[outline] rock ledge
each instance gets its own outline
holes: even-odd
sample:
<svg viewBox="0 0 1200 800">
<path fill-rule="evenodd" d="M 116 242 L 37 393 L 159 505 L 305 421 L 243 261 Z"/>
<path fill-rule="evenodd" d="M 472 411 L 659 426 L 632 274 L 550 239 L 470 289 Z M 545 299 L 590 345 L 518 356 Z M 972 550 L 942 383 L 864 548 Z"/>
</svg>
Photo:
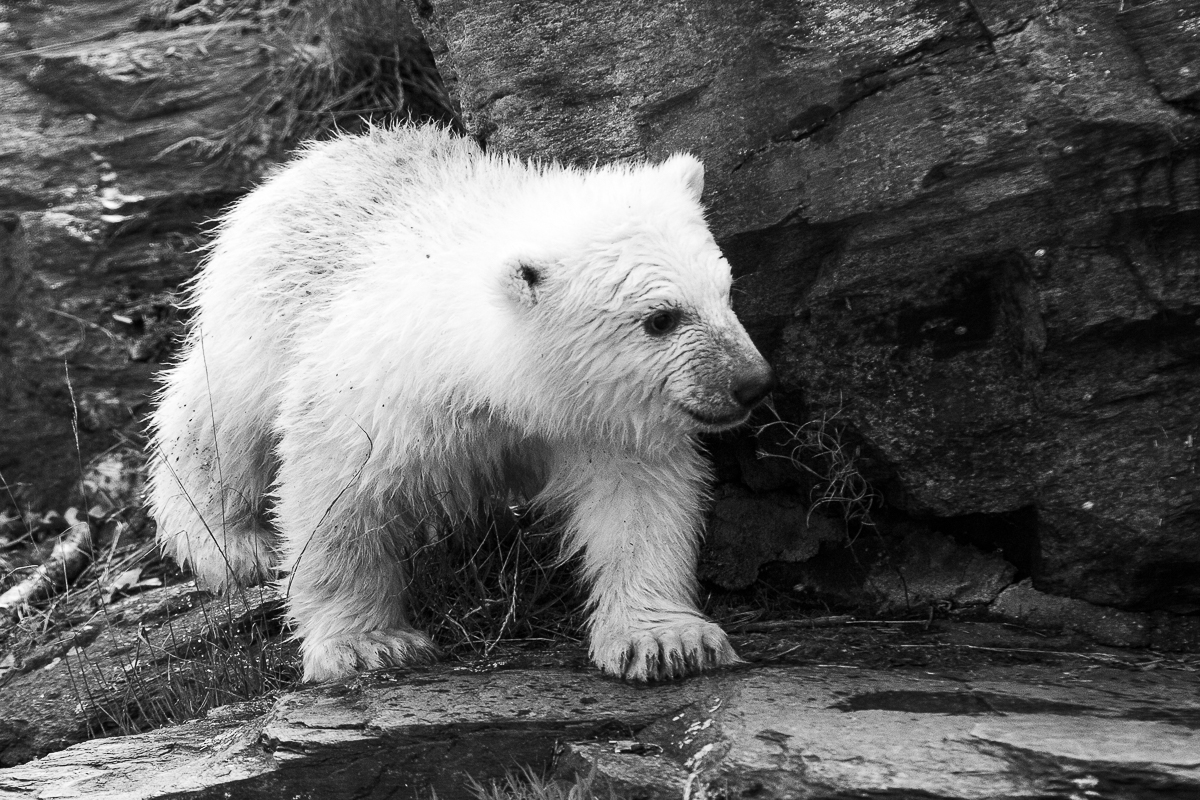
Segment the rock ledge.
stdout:
<svg viewBox="0 0 1200 800">
<path fill-rule="evenodd" d="M 485 782 L 521 765 L 555 769 L 562 778 L 593 769 L 621 796 L 656 797 L 751 796 L 767 798 L 857 795 L 955 798 L 1119 796 L 1189 797 L 1200 791 L 1200 678 L 1186 670 L 1131 674 L 1102 667 L 1084 671 L 1041 666 L 985 667 L 966 675 L 813 665 L 745 668 L 657 687 L 634 687 L 568 668 L 480 671 L 452 668 L 377 675 L 350 683 L 299 691 L 280 698 L 263 717 L 264 704 L 245 704 L 218 709 L 202 720 L 137 736 L 90 741 L 24 766 L 0 771 L 0 798 L 204 798 L 213 797 L 366 798 L 435 792 L 442 798 L 468 797 L 467 777 Z"/>
</svg>

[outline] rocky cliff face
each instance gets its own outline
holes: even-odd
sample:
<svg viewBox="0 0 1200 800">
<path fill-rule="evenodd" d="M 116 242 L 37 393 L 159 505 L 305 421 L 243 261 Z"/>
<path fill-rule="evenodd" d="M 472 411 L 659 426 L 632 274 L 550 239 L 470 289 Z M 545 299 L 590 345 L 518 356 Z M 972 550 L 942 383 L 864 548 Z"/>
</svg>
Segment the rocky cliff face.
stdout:
<svg viewBox="0 0 1200 800">
<path fill-rule="evenodd" d="M 13 500 L 22 507 L 62 506 L 69 489 L 95 454 L 137 441 L 136 415 L 148 402 L 156 358 L 165 355 L 175 314 L 169 293 L 194 270 L 202 224 L 243 191 L 262 165 L 248 147 L 240 160 L 213 158 L 221 135 L 241 122 L 264 73 L 266 39 L 248 20 L 148 30 L 138 13 L 146 4 L 125 0 L 95 3 L 44 2 L 7 5 L 0 12 L 0 213 L 6 214 L 0 242 L 0 287 L 5 287 L 10 361 L 4 365 L 5 405 L 0 420 L 0 468 Z"/>
<path fill-rule="evenodd" d="M 585 4 L 434 1 L 421 15 L 471 131 L 491 147 L 576 162 L 695 151 L 704 159 L 712 223 L 738 278 L 738 311 L 782 375 L 779 409 L 797 420 L 836 414 L 871 462 L 891 506 L 969 538 L 997 528 L 1041 588 L 1110 605 L 1200 608 L 1200 277 L 1200 12 L 1186 0 L 1044 3 L 1028 0 L 727 3 L 702 0 L 645 6 L 602 0 Z"/>
</svg>

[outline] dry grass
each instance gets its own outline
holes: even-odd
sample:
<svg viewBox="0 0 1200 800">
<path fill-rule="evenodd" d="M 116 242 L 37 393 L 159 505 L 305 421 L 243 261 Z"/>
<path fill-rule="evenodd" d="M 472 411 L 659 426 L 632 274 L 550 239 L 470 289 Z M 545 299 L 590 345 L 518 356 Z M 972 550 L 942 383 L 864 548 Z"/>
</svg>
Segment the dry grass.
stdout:
<svg viewBox="0 0 1200 800">
<path fill-rule="evenodd" d="M 72 685 L 93 735 L 124 734 L 198 718 L 210 709 L 231 703 L 264 698 L 294 687 L 299 680 L 295 647 L 283 634 L 279 603 L 267 594 L 248 606 L 230 597 L 198 598 L 200 625 L 180 625 L 177 618 L 167 617 L 153 634 L 139 635 L 119 656 L 120 663 L 114 666 L 106 659 L 93 659 L 86 648 L 77 649 L 68 661 Z"/>
<path fill-rule="evenodd" d="M 237 615 L 220 597 L 203 601 L 207 623 L 202 637 L 188 639 L 178 638 L 170 620 L 166 623 L 168 640 L 157 648 L 148 643 L 129 654 L 123 669 L 125 675 L 114 690 L 93 693 L 83 667 L 76 688 L 77 695 L 86 695 L 94 711 L 90 716 L 97 733 L 126 733 L 202 717 L 209 709 L 233 703 L 272 696 L 298 685 L 297 648 L 284 637 L 278 607 L 271 604 L 255 613 Z"/>
<path fill-rule="evenodd" d="M 296 5 L 284 31 L 294 46 L 293 54 L 273 88 L 272 104 L 281 102 L 292 114 L 284 135 L 290 141 L 319 137 L 331 130 L 361 131 L 368 124 L 398 120 L 434 121 L 462 130 L 462 123 L 444 87 L 431 52 L 410 19 L 409 5 L 398 0 L 310 0 Z"/>
<path fill-rule="evenodd" d="M 484 523 L 462 529 L 418 551 L 414 558 L 412 592 L 415 621 L 451 657 L 486 658 L 501 644 L 515 642 L 572 641 L 581 627 L 581 604 L 571 566 L 559 562 L 560 537 L 552 530 L 552 520 L 537 519 L 508 508 L 498 508 Z"/>
<path fill-rule="evenodd" d="M 882 497 L 860 471 L 861 447 L 850 442 L 840 410 L 800 424 L 778 418 L 761 426 L 758 430 L 760 440 L 775 441 L 782 453 L 760 448 L 759 457 L 784 459 L 796 469 L 801 484 L 807 491 L 811 512 L 822 511 L 843 518 L 851 535 L 851 540 L 864 529 L 874 529 L 876 525 L 874 514 L 882 505 Z"/>
<path fill-rule="evenodd" d="M 147 569 L 147 580 L 160 571 L 150 566 L 155 561 L 165 570 L 166 565 L 158 561 L 156 549 L 137 534 L 146 523 L 144 515 L 121 512 L 108 514 L 99 518 L 89 516 L 98 555 L 64 590 L 36 608 L 26 609 L 19 618 L 0 624 L 0 650 L 18 654 L 27 653 L 39 643 L 67 633 L 89 621 L 102 608 L 104 597 L 97 590 L 101 582 L 137 566 Z M 11 559 L 23 564 L 0 575 L 0 586 L 6 587 L 19 581 L 29 569 L 47 556 L 54 542 L 66 529 L 63 515 L 52 511 L 41 515 L 26 514 L 24 518 L 10 522 L 0 536 L 0 546 Z"/>
<path fill-rule="evenodd" d="M 175 566 L 162 558 L 153 539 L 153 526 L 142 512 L 122 509 L 91 520 L 97 556 L 65 589 L 45 603 L 0 626 L 0 687 L 17 675 L 61 660 L 68 685 L 78 704 L 77 711 L 92 735 L 133 732 L 201 716 L 212 707 L 263 697 L 297 684 L 296 648 L 283 631 L 280 603 L 263 589 L 251 589 L 239 595 L 215 597 L 193 590 Z M 4 542 L 35 546 L 40 535 L 48 542 L 55 536 L 52 528 L 32 529 Z"/>
<path fill-rule="evenodd" d="M 248 24 L 260 30 L 270 44 L 269 60 L 243 120 L 213 138 L 189 138 L 168 149 L 187 147 L 204 157 L 251 164 L 265 156 L 278 160 L 302 141 L 323 138 L 335 131 L 360 132 L 369 125 L 409 121 L 435 122 L 465 133 L 459 112 L 447 92 L 430 49 L 412 21 L 409 3 L 399 0 L 150 0 L 141 16 L 143 28 L 162 28 L 193 24 Z"/>
<path fill-rule="evenodd" d="M 602 792 L 594 770 L 588 775 L 577 774 L 574 781 L 570 782 L 543 776 L 526 765 L 518 771 L 509 771 L 503 779 L 489 782 L 485 785 L 471 779 L 468 787 L 478 800 L 614 800 L 615 794 L 610 790 Z"/>
</svg>

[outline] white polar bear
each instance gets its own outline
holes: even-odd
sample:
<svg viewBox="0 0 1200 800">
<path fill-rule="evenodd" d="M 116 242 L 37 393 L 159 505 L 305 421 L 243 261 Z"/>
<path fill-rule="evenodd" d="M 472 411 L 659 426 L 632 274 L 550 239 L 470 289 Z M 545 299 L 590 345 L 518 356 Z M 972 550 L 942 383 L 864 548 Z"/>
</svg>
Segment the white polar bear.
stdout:
<svg viewBox="0 0 1200 800">
<path fill-rule="evenodd" d="M 709 470 L 697 447 L 697 433 L 738 426 L 773 386 L 773 374 L 730 308 L 731 272 L 703 221 L 701 163 L 679 154 L 658 165 L 616 165 L 584 170 L 484 153 L 471 141 L 435 128 L 400 127 L 315 145 L 229 211 L 193 288 L 191 328 L 179 362 L 167 371 L 153 426 L 150 502 L 163 547 L 214 590 L 283 574 L 288 613 L 302 644 L 305 680 L 327 681 L 368 669 L 430 660 L 436 648 L 406 617 L 406 557 L 431 526 L 452 525 L 476 514 L 489 497 L 516 493 L 565 518 L 564 552 L 581 554 L 589 595 L 590 658 L 605 672 L 637 680 L 668 678 L 738 661 L 723 631 L 698 613 L 694 572 Z"/>
</svg>

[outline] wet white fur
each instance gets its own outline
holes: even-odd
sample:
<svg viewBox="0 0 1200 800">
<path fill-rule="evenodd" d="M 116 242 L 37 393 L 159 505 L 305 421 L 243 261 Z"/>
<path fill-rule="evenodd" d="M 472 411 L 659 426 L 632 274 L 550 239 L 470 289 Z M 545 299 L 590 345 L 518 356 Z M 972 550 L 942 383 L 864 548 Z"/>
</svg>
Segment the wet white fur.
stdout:
<svg viewBox="0 0 1200 800">
<path fill-rule="evenodd" d="M 433 128 L 397 128 L 315 145 L 229 211 L 192 292 L 194 316 L 180 361 L 168 371 L 155 415 L 150 500 L 164 550 L 192 567 L 203 584 L 218 589 L 271 577 L 281 568 L 289 615 L 301 640 L 306 680 L 331 680 L 360 669 L 428 660 L 435 649 L 405 618 L 406 556 L 428 524 L 451 525 L 475 514 L 487 497 L 517 492 L 565 516 L 565 548 L 581 554 L 590 593 L 591 657 L 603 671 L 635 679 L 669 677 L 737 660 L 723 632 L 696 610 L 694 572 L 707 474 L 694 435 L 740 422 L 744 415 L 729 399 L 730 372 L 742 360 L 760 358 L 729 306 L 730 272 L 702 219 L 700 162 L 680 154 L 659 165 L 628 165 L 579 170 L 482 154 L 474 143 Z M 643 323 L 655 309 L 681 308 L 683 324 L 667 337 L 650 336 Z"/>
</svg>

